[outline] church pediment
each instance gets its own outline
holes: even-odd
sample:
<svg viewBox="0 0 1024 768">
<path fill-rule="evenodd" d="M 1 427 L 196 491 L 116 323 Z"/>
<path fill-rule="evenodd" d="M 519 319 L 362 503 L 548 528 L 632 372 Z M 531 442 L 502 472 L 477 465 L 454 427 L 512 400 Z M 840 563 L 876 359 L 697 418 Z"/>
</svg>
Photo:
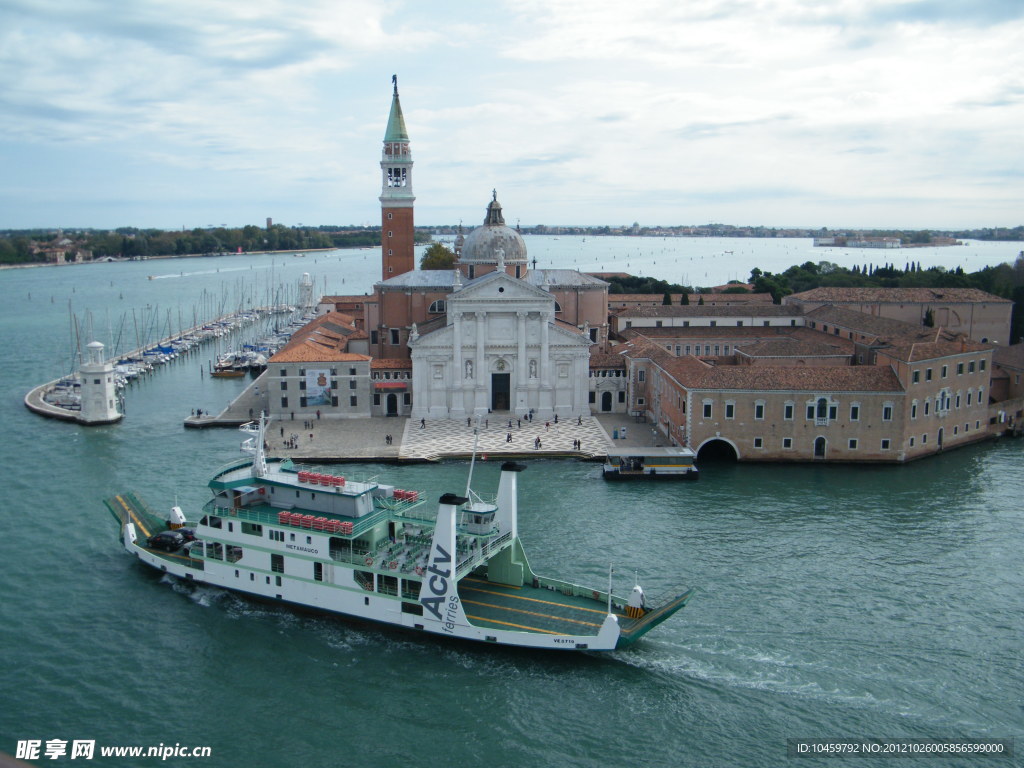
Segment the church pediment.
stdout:
<svg viewBox="0 0 1024 768">
<path fill-rule="evenodd" d="M 528 283 L 522 279 L 513 277 L 502 271 L 496 271 L 487 274 L 468 283 L 460 290 L 449 296 L 450 305 L 465 301 L 477 301 L 481 299 L 488 299 L 508 301 L 513 300 L 520 301 L 529 300 L 553 302 L 554 298 L 549 292 Z"/>
</svg>

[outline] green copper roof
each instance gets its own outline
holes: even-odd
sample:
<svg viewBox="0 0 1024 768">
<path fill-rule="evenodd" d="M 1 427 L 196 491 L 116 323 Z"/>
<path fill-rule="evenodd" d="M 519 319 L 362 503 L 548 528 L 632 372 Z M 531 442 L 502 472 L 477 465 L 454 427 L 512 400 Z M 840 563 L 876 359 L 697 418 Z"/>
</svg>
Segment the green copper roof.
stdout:
<svg viewBox="0 0 1024 768">
<path fill-rule="evenodd" d="M 384 142 L 394 142 L 409 141 L 409 136 L 406 127 L 402 111 L 396 86 L 394 92 L 392 104 L 387 126 Z"/>
</svg>

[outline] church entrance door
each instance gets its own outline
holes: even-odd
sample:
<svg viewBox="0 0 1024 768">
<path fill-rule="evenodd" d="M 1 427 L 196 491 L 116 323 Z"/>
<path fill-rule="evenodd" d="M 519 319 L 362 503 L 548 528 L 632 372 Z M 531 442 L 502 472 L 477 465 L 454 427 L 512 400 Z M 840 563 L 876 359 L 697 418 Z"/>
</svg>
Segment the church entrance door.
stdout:
<svg viewBox="0 0 1024 768">
<path fill-rule="evenodd" d="M 602 393 L 601 408 L 602 412 L 610 412 L 612 409 L 612 393 L 608 391 Z"/>
<path fill-rule="evenodd" d="M 386 405 L 387 409 L 386 412 L 388 416 L 398 416 L 398 396 L 394 393 L 389 393 L 387 396 Z"/>
<path fill-rule="evenodd" d="M 510 410 L 510 373 L 492 373 L 491 392 L 491 411 L 506 411 Z"/>
</svg>

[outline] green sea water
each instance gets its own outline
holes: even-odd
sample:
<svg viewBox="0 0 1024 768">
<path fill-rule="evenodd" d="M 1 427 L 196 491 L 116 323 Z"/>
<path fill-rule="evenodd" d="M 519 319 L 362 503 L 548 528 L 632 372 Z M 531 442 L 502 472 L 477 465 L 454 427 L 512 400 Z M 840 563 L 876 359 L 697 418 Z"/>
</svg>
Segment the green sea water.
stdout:
<svg viewBox="0 0 1024 768">
<path fill-rule="evenodd" d="M 295 281 L 306 270 L 331 293 L 362 292 L 377 267 L 376 253 L 357 251 L 296 258 L 186 260 L 0 272 L 4 489 L 0 554 L 4 589 L 0 609 L 0 751 L 14 754 L 20 739 L 94 740 L 97 745 L 209 745 L 211 757 L 167 760 L 165 765 L 250 766 L 726 766 L 835 765 L 835 761 L 787 758 L 787 738 L 1013 738 L 1024 749 L 1024 583 L 1023 442 L 1009 440 L 964 449 L 902 467 L 709 465 L 696 484 L 604 484 L 593 464 L 535 460 L 521 476 L 520 531 L 535 571 L 602 586 L 612 564 L 620 592 L 637 575 L 649 593 L 684 583 L 699 589 L 688 607 L 627 650 L 608 654 L 562 655 L 447 643 L 260 604 L 219 590 L 179 584 L 141 566 L 122 551 L 102 498 L 133 489 L 159 511 L 177 503 L 193 514 L 209 496 L 205 484 L 212 469 L 238 455 L 237 432 L 183 430 L 182 421 L 192 407 L 220 409 L 245 383 L 200 376 L 213 347 L 180 360 L 127 391 L 127 418 L 119 425 L 88 429 L 38 418 L 20 404 L 26 390 L 65 371 L 70 354 L 68 299 L 78 314 L 90 307 L 96 327 L 115 326 L 126 310 L 149 306 L 187 315 L 202 293 L 229 295 L 245 282 Z M 466 463 L 365 468 L 432 496 L 464 488 Z M 160 759 L 62 759 L 38 764 L 148 765 Z M 490 461 L 477 468 L 474 487 L 493 491 L 499 468 Z M 981 758 L 930 758 L 928 766 L 976 765 Z M 993 765 L 1018 765 L 1019 758 L 990 759 Z M 861 759 L 857 765 L 889 765 L 889 760 Z"/>
</svg>

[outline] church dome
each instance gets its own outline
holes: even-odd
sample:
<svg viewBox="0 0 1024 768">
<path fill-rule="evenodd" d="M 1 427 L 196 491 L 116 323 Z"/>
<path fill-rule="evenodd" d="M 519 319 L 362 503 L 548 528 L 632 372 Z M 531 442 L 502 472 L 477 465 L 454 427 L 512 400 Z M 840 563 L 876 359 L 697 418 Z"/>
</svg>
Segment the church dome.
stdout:
<svg viewBox="0 0 1024 768">
<path fill-rule="evenodd" d="M 497 264 L 500 256 L 505 264 L 525 264 L 527 253 L 525 243 L 519 232 L 505 225 L 500 203 L 496 200 L 496 191 L 492 200 L 487 207 L 487 215 L 483 225 L 472 230 L 466 238 L 462 246 L 459 261 L 464 264 Z"/>
</svg>

